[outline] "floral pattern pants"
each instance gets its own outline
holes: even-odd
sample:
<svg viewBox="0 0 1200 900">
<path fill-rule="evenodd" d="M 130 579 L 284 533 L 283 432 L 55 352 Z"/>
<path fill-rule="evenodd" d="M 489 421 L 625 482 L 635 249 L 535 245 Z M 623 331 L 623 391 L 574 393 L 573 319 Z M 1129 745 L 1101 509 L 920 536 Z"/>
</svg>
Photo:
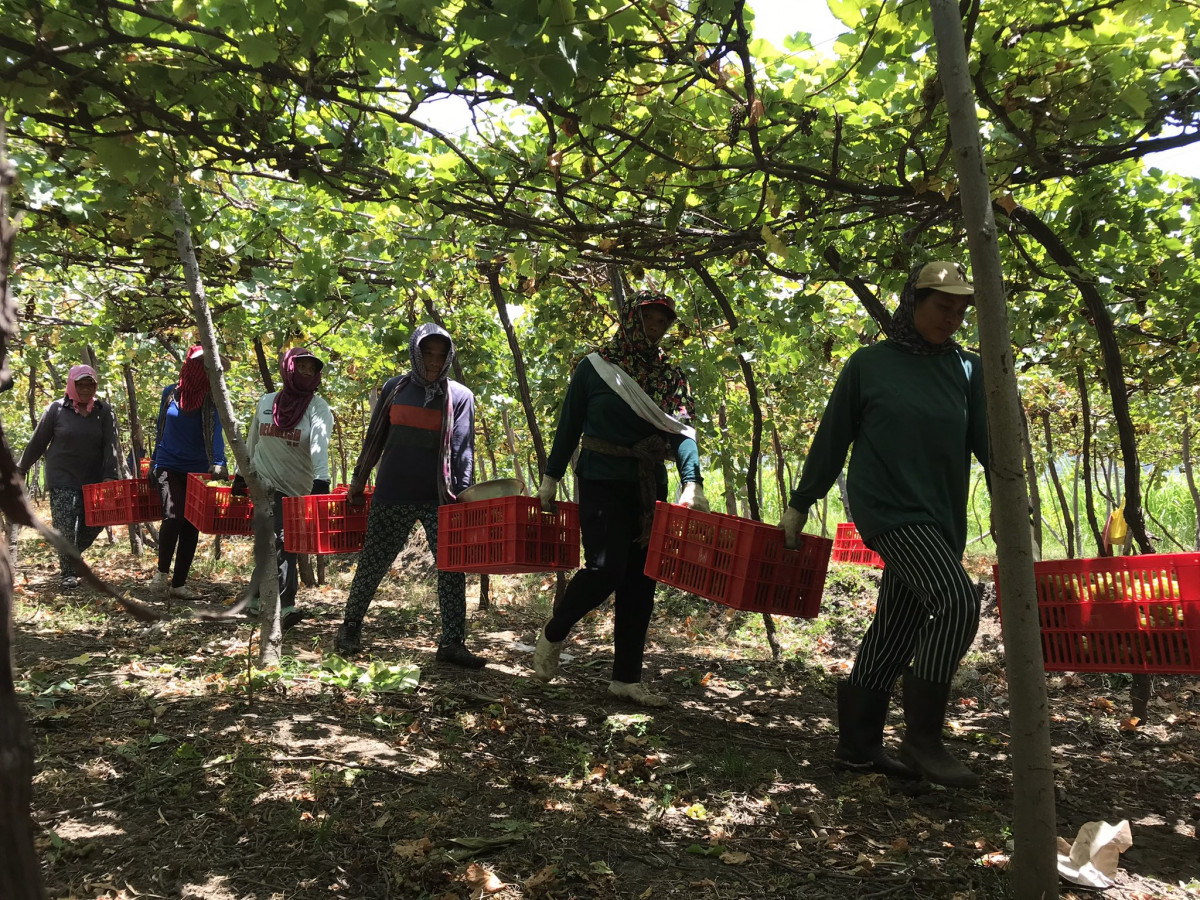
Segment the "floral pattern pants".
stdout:
<svg viewBox="0 0 1200 900">
<path fill-rule="evenodd" d="M 49 491 L 52 523 L 54 528 L 75 546 L 81 554 L 89 548 L 103 529 L 103 526 L 89 526 L 85 524 L 83 490 L 75 488 L 51 488 Z M 59 556 L 61 576 L 67 577 L 76 575 L 75 565 L 71 558 L 60 552 Z"/>
<path fill-rule="evenodd" d="M 434 504 L 392 504 L 372 503 L 368 517 L 367 530 L 345 609 L 345 623 L 360 626 L 380 583 L 405 545 L 416 522 L 421 521 L 431 552 L 436 562 L 438 534 L 438 506 Z M 466 575 L 461 572 L 445 572 L 438 570 L 437 588 L 442 627 L 440 646 L 464 643 L 466 634 Z"/>
</svg>

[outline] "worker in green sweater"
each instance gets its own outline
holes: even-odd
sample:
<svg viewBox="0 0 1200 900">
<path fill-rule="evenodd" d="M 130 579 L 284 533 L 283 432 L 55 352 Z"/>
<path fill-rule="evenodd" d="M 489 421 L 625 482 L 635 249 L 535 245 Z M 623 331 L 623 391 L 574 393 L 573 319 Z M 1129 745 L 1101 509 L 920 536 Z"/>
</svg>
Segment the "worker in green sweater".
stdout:
<svg viewBox="0 0 1200 900">
<path fill-rule="evenodd" d="M 973 289 L 960 265 L 939 260 L 916 268 L 905 285 L 886 340 L 858 350 L 847 361 L 832 392 L 782 523 L 789 546 L 794 546 L 810 509 L 833 485 L 852 446 L 848 476 L 848 503 L 864 543 L 881 556 L 885 564 L 873 621 L 864 636 L 849 678 L 838 684 L 839 741 L 835 756 L 849 767 L 961 787 L 976 787 L 979 777 L 948 752 L 941 739 L 952 679 L 976 632 L 981 608 L 976 590 L 961 561 L 965 547 L 971 454 L 986 467 L 989 456 L 980 359 L 952 340 L 973 300 Z M 901 674 L 906 731 L 897 759 L 884 749 L 883 733 L 890 696 Z"/>
<path fill-rule="evenodd" d="M 631 297 L 624 310 L 619 331 L 608 345 L 580 361 L 570 380 L 545 473 L 537 493 L 543 509 L 553 510 L 558 487 L 577 445 L 582 445 L 577 466 L 580 526 L 585 565 L 573 576 L 558 607 L 539 634 L 532 664 L 537 678 L 549 682 L 558 671 L 561 651 L 573 626 L 614 594 L 614 660 L 608 693 L 646 707 L 664 707 L 668 701 L 642 684 L 644 648 L 653 609 L 656 582 L 644 573 L 655 501 L 667 499 L 666 459 L 676 460 L 682 487 L 677 503 L 703 511 L 709 510 L 701 485 L 698 451 L 692 422 L 695 417 L 689 387 L 683 371 L 669 360 L 658 344 L 677 317 L 672 297 L 652 291 L 640 291 Z"/>
</svg>

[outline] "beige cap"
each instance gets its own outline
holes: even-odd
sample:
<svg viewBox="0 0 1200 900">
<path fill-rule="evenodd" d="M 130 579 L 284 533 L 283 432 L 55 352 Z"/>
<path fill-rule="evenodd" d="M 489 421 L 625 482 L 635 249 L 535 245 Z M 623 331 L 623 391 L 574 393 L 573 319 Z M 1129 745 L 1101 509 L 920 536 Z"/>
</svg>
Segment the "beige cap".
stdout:
<svg viewBox="0 0 1200 900">
<path fill-rule="evenodd" d="M 951 295 L 970 296 L 974 293 L 973 285 L 967 280 L 965 270 L 960 264 L 950 261 L 934 261 L 926 264 L 921 268 L 914 286 L 915 289 L 934 289 Z"/>
</svg>

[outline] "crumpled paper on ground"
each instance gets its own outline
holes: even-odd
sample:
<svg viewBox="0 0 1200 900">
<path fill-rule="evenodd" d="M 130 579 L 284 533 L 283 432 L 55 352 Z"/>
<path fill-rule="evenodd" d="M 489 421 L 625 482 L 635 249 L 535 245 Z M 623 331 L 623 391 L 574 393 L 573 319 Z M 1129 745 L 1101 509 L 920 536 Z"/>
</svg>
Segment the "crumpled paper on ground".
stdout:
<svg viewBox="0 0 1200 900">
<path fill-rule="evenodd" d="M 1065 839 L 1058 837 L 1058 870 L 1061 877 L 1075 884 L 1103 889 L 1113 885 L 1113 878 L 1119 867 L 1119 854 L 1132 846 L 1132 838 L 1128 820 L 1123 820 L 1114 825 L 1104 822 L 1088 822 L 1081 827 L 1073 844 L 1068 845 Z"/>
</svg>

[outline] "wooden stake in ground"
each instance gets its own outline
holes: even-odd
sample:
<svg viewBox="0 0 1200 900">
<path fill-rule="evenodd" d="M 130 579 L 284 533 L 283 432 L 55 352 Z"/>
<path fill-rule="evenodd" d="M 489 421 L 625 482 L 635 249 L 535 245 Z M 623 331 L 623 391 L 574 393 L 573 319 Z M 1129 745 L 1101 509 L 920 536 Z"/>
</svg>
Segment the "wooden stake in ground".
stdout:
<svg viewBox="0 0 1200 900">
<path fill-rule="evenodd" d="M 999 563 L 1005 587 L 1003 629 L 1010 697 L 1014 798 L 1013 896 L 1030 900 L 1058 898 L 1054 772 L 1051 760 L 1047 693 L 1041 645 L 1021 438 L 1021 413 L 988 176 L 984 161 L 959 9 L 956 0 L 931 0 L 939 73 L 949 117 L 962 210 L 970 250 L 990 434 L 989 464 Z"/>
</svg>

